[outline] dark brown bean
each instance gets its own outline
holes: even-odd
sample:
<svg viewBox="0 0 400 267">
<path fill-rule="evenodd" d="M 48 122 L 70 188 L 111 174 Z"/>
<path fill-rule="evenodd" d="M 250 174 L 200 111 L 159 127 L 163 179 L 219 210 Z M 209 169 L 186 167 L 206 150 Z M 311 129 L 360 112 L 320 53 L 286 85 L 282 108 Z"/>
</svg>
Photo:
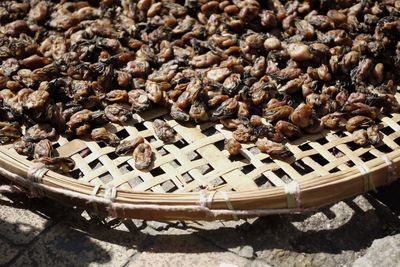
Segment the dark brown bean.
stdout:
<svg viewBox="0 0 400 267">
<path fill-rule="evenodd" d="M 151 148 L 149 144 L 144 143 L 140 143 L 134 150 L 133 154 L 133 158 L 135 165 L 135 167 L 139 170 L 147 169 L 151 164 L 153 160 L 153 153 Z"/>
<path fill-rule="evenodd" d="M 156 119 L 155 121 L 154 119 L 153 125 L 156 136 L 161 140 L 165 142 L 170 143 L 174 141 L 175 139 L 176 134 L 172 127 L 166 122 L 162 120 L 158 119 Z"/>
<path fill-rule="evenodd" d="M 230 155 L 238 155 L 240 152 L 242 147 L 240 143 L 236 140 L 232 138 L 231 139 L 225 140 L 224 144 L 224 148 L 228 151 Z"/>
<path fill-rule="evenodd" d="M 292 154 L 285 145 L 271 141 L 266 138 L 261 138 L 257 140 L 256 145 L 259 150 L 263 153 L 265 153 L 269 154 L 272 158 L 283 159 L 290 157 Z"/>
<path fill-rule="evenodd" d="M 40 141 L 34 146 L 34 152 L 33 156 L 36 160 L 37 159 L 44 157 L 52 157 L 54 153 L 51 140 L 46 139 L 44 139 Z"/>
<path fill-rule="evenodd" d="M 119 143 L 115 150 L 115 153 L 120 156 L 123 156 L 132 153 L 136 147 L 140 144 L 144 143 L 144 138 L 140 136 L 130 140 L 125 140 Z"/>
<path fill-rule="evenodd" d="M 98 3 L 91 1 L 33 1 L 6 1 L 0 4 L 0 20 L 3 24 L 0 36 L 0 116 L 3 123 L 0 128 L 0 143 L 15 141 L 20 138 L 22 129 L 27 129 L 23 142 L 16 143 L 15 149 L 28 156 L 33 156 L 32 143 L 63 133 L 68 137 L 92 134 L 93 139 L 117 146 L 119 138 L 104 129 L 107 122 L 126 123 L 133 117 L 139 122 L 155 109 L 178 121 L 198 123 L 220 121 L 224 127 L 233 130 L 233 155 L 240 149 L 237 142 L 254 142 L 258 139 L 258 148 L 282 159 L 291 154 L 281 142 L 298 138 L 303 134 L 321 133 L 323 129 L 339 131 L 345 128 L 353 133 L 357 144 L 379 144 L 381 136 L 375 122 L 383 115 L 400 112 L 400 105 L 396 98 L 400 65 L 400 45 L 398 41 L 398 1 L 360 1 L 338 0 L 334 5 L 324 1 L 269 0 L 264 3 L 255 0 L 237 1 L 203 1 L 103 0 Z M 175 142 L 175 134 L 166 122 L 155 120 L 154 127 L 157 137 L 168 142 Z M 36 157 L 46 158 L 49 165 L 57 165 L 49 156 L 49 142 L 41 141 Z M 143 147 L 137 154 L 139 168 L 148 168 L 152 162 L 144 159 L 144 155 L 152 155 L 151 148 Z M 121 150 L 131 151 L 138 144 L 126 142 Z M 66 168 L 68 160 L 59 159 L 61 168 Z"/>
</svg>

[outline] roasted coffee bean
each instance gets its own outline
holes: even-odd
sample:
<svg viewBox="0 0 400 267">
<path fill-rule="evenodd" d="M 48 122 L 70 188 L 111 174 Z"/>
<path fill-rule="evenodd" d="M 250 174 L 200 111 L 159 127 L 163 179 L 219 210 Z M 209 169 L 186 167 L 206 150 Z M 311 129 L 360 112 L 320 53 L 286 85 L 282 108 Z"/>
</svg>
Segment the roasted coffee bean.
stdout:
<svg viewBox="0 0 400 267">
<path fill-rule="evenodd" d="M 89 110 L 85 109 L 79 111 L 72 115 L 67 123 L 68 126 L 72 129 L 77 128 L 78 126 L 87 122 L 90 122 L 92 119 L 93 112 Z"/>
<path fill-rule="evenodd" d="M 161 140 L 165 142 L 170 143 L 174 141 L 175 139 L 176 134 L 172 127 L 166 122 L 162 120 L 158 119 L 156 119 L 155 121 L 154 119 L 153 125 L 156 136 Z"/>
<path fill-rule="evenodd" d="M 33 156 L 36 160 L 37 159 L 45 157 L 52 157 L 54 153 L 51 140 L 46 139 L 44 139 L 35 144 L 34 148 L 34 152 Z"/>
<path fill-rule="evenodd" d="M 310 50 L 310 49 L 307 45 L 303 44 L 290 44 L 287 49 L 290 56 L 293 60 L 300 61 L 304 61 L 311 60 L 313 59 L 313 55 Z"/>
<path fill-rule="evenodd" d="M 321 123 L 324 128 L 334 130 L 338 130 L 344 127 L 346 123 L 343 113 L 332 113 L 326 115 L 321 118 Z"/>
<path fill-rule="evenodd" d="M 110 132 L 105 128 L 104 127 L 100 127 L 92 130 L 91 135 L 92 140 L 97 141 L 101 141 L 111 146 L 116 146 L 119 144 L 120 140 L 116 135 Z"/>
<path fill-rule="evenodd" d="M 132 109 L 135 111 L 142 111 L 147 110 L 150 106 L 150 101 L 146 92 L 143 90 L 137 89 L 139 90 L 133 90 L 128 93 L 129 102 L 132 106 Z"/>
<path fill-rule="evenodd" d="M 271 141 L 266 138 L 261 138 L 257 140 L 256 145 L 257 147 L 261 152 L 269 154 L 272 158 L 283 159 L 284 159 L 293 155 L 292 154 L 285 145 Z"/>
<path fill-rule="evenodd" d="M 34 153 L 35 145 L 34 143 L 28 141 L 22 140 L 14 142 L 13 147 L 15 151 L 19 154 L 30 157 L 32 157 Z"/>
<path fill-rule="evenodd" d="M 270 125 L 259 125 L 261 126 L 254 127 L 254 136 L 258 138 L 260 138 L 265 137 L 274 142 L 282 142 L 284 139 L 284 137 L 281 132 L 280 133 L 277 129 Z"/>
<path fill-rule="evenodd" d="M 144 143 L 144 138 L 140 136 L 141 137 L 137 137 L 132 140 L 125 140 L 119 143 L 115 150 L 115 153 L 120 156 L 128 155 L 129 154 L 133 152 L 136 147 L 140 144 Z"/>
<path fill-rule="evenodd" d="M 346 124 L 346 130 L 350 132 L 352 132 L 357 129 L 362 128 L 368 128 L 368 127 L 373 125 L 373 120 L 368 117 L 364 116 L 356 116 L 349 119 Z"/>
<path fill-rule="evenodd" d="M 126 105 L 118 104 L 111 104 L 113 105 L 109 105 L 104 109 L 105 115 L 111 122 L 115 122 L 122 123 L 126 122 L 131 118 L 132 112 Z"/>
<path fill-rule="evenodd" d="M 218 118 L 220 119 L 230 117 L 234 115 L 238 109 L 239 107 L 238 101 L 237 100 L 233 98 L 230 98 L 226 100 L 213 112 L 212 117 L 214 118 Z"/>
<path fill-rule="evenodd" d="M 45 123 L 41 123 L 33 126 L 27 129 L 25 135 L 25 140 L 35 142 L 45 139 L 47 139 L 54 140 L 57 135 L 56 131 L 57 130 L 50 125 L 50 124 Z"/>
<path fill-rule="evenodd" d="M 68 157 L 56 157 L 52 158 L 48 157 L 42 157 L 37 159 L 36 159 L 32 162 L 40 163 L 44 164 L 46 168 L 47 168 L 53 171 L 61 173 L 68 173 L 72 171 L 75 167 L 75 161 Z"/>
<path fill-rule="evenodd" d="M 105 99 L 111 102 L 128 102 L 128 93 L 124 90 L 113 90 L 106 94 L 106 95 Z"/>
<path fill-rule="evenodd" d="M 367 130 L 363 129 L 359 129 L 359 130 L 354 131 L 352 135 L 353 138 L 353 142 L 361 146 L 365 146 L 369 144 L 369 142 Z"/>
<path fill-rule="evenodd" d="M 236 140 L 232 138 L 231 139 L 225 140 L 224 144 L 224 148 L 228 151 L 230 155 L 237 155 L 239 154 L 242 147 L 240 143 Z"/>
<path fill-rule="evenodd" d="M 4 144 L 15 140 L 21 137 L 21 132 L 16 125 L 13 124 L 8 122 L 0 122 L 0 143 Z"/>
<path fill-rule="evenodd" d="M 135 165 L 135 166 L 138 170 L 142 170 L 148 168 L 151 164 L 153 160 L 153 153 L 151 148 L 150 145 L 149 145 L 145 143 L 141 143 L 134 149 L 133 154 L 133 158 Z"/>
<path fill-rule="evenodd" d="M 367 133 L 369 142 L 373 145 L 376 145 L 380 143 L 382 137 L 379 130 L 379 126 L 377 125 L 373 125 L 367 128 Z"/>
<path fill-rule="evenodd" d="M 313 112 L 312 107 L 310 104 L 303 104 L 305 103 L 301 104 L 291 113 L 290 118 L 291 122 L 295 125 L 301 128 L 305 128 L 311 125 Z"/>
<path fill-rule="evenodd" d="M 263 110 L 263 114 L 266 119 L 272 123 L 273 123 L 280 120 L 289 118 L 289 116 L 293 113 L 294 109 L 290 106 L 286 105 L 282 106 L 278 106 L 270 108 L 267 107 L 267 108 Z"/>
<path fill-rule="evenodd" d="M 252 139 L 254 132 L 253 128 L 244 126 L 243 124 L 239 124 L 237 128 L 233 133 L 233 138 L 238 141 L 243 143 L 250 142 Z"/>
<path fill-rule="evenodd" d="M 282 133 L 284 136 L 290 140 L 292 140 L 297 139 L 297 138 L 302 136 L 302 132 L 301 132 L 300 128 L 293 124 L 289 122 L 285 121 L 278 121 L 276 124 L 275 128 L 276 128 L 278 132 Z"/>
<path fill-rule="evenodd" d="M 220 122 L 225 128 L 232 130 L 236 130 L 239 126 L 240 125 L 242 124 L 242 121 L 238 119 L 221 119 Z"/>
</svg>

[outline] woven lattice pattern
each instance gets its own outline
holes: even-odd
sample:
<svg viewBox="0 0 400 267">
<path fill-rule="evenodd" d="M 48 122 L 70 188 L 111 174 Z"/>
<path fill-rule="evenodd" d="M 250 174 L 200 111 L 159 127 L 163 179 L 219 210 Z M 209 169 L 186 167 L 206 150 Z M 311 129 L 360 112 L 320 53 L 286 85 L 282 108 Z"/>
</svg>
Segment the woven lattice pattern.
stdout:
<svg viewBox="0 0 400 267">
<path fill-rule="evenodd" d="M 369 161 L 399 148 L 400 140 L 400 115 L 395 115 L 381 118 L 379 123 L 383 137 L 383 143 L 375 147 L 360 147 L 353 142 L 350 133 L 336 133 L 327 131 L 317 135 L 307 136 L 287 144 L 294 157 L 284 161 L 271 159 L 267 154 L 262 153 L 252 144 L 244 144 L 240 155 L 231 157 L 224 148 L 224 139 L 232 137 L 232 132 L 223 128 L 220 124 L 207 123 L 200 125 L 182 125 L 173 120 L 160 109 L 148 114 L 142 114 L 142 122 L 130 122 L 125 125 L 108 124 L 107 128 L 118 135 L 122 139 L 131 139 L 138 136 L 143 136 L 152 147 L 155 154 L 155 162 L 148 171 L 140 171 L 135 168 L 133 160 L 131 156 L 118 157 L 114 152 L 114 148 L 91 141 L 77 140 L 68 140 L 61 136 L 54 146 L 62 156 L 72 156 L 76 163 L 76 168 L 70 175 L 77 179 L 106 187 L 112 187 L 139 192 L 149 191 L 159 193 L 170 192 L 191 192 L 205 189 L 211 191 L 242 191 L 286 185 L 293 180 L 300 182 L 305 180 L 346 170 L 355 166 L 361 166 Z M 177 141 L 172 144 L 165 144 L 155 137 L 151 121 L 155 118 L 162 118 L 170 124 L 176 131 L 178 135 Z"/>
<path fill-rule="evenodd" d="M 189 124 L 183 125 L 171 119 L 165 110 L 160 109 L 135 116 L 135 120 L 124 125 L 108 124 L 107 128 L 121 139 L 132 139 L 141 135 L 152 148 L 155 160 L 152 166 L 146 171 L 137 170 L 131 156 L 118 157 L 113 148 L 90 140 L 69 140 L 62 136 L 53 145 L 60 156 L 72 157 L 76 163 L 76 168 L 69 177 L 55 173 L 34 164 L 14 151 L 11 144 L 0 148 L 0 173 L 12 181 L 23 186 L 30 195 L 47 196 L 65 203 L 86 208 L 95 212 L 104 213 L 114 217 L 150 219 L 151 220 L 200 220 L 233 219 L 287 212 L 298 212 L 335 202 L 373 189 L 378 186 L 388 184 L 397 178 L 400 168 L 400 114 L 395 114 L 381 117 L 375 122 L 379 124 L 383 142 L 376 146 L 362 147 L 355 144 L 350 133 L 325 131 L 317 135 L 310 135 L 286 144 L 294 156 L 284 161 L 275 160 L 258 150 L 254 144 L 245 144 L 239 155 L 232 157 L 224 148 L 224 140 L 232 137 L 232 132 L 219 124 L 209 123 L 198 125 Z M 174 128 L 177 133 L 176 142 L 168 145 L 155 137 L 152 121 L 156 118 L 163 119 Z"/>
</svg>

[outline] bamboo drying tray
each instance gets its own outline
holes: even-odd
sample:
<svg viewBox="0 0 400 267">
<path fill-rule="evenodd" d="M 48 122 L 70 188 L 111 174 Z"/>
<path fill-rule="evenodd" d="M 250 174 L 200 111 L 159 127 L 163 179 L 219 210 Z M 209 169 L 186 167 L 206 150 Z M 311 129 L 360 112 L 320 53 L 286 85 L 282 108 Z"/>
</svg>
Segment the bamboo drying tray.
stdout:
<svg viewBox="0 0 400 267">
<path fill-rule="evenodd" d="M 221 124 L 207 123 L 201 125 L 179 124 L 166 114 L 165 110 L 161 109 L 142 114 L 135 120 L 123 125 L 107 124 L 108 129 L 117 134 L 121 138 L 131 138 L 141 135 L 152 146 L 156 159 L 149 171 L 136 170 L 131 156 L 117 157 L 112 147 L 103 146 L 90 140 L 69 140 L 62 136 L 53 145 L 61 156 L 70 156 L 76 161 L 76 168 L 68 177 L 37 166 L 13 150 L 12 145 L 0 146 L 0 173 L 5 177 L 25 188 L 33 195 L 43 195 L 70 205 L 80 206 L 91 211 L 116 217 L 158 220 L 201 220 L 232 219 L 288 212 L 299 212 L 339 201 L 389 183 L 396 179 L 400 163 L 400 115 L 396 114 L 379 118 L 383 140 L 379 146 L 360 147 L 353 143 L 350 134 L 346 132 L 332 132 L 326 131 L 317 135 L 309 135 L 286 145 L 295 156 L 285 161 L 271 159 L 267 154 L 260 153 L 253 144 L 244 145 L 240 156 L 231 157 L 223 148 L 224 139 L 231 137 L 232 132 L 223 128 Z M 163 118 L 176 130 L 178 137 L 174 144 L 165 144 L 155 137 L 151 121 L 156 118 Z"/>
</svg>

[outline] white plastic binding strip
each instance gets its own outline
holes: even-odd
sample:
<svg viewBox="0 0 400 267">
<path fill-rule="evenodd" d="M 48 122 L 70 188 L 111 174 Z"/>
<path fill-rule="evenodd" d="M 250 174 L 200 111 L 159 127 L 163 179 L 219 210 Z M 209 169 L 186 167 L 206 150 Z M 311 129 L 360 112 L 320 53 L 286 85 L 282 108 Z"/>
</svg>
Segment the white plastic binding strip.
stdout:
<svg viewBox="0 0 400 267">
<path fill-rule="evenodd" d="M 110 200 L 110 204 L 108 208 L 109 210 L 109 215 L 112 217 L 117 217 L 117 213 L 115 205 L 113 205 L 113 203 L 116 197 L 117 192 L 117 188 L 114 186 L 106 188 L 105 194 L 105 198 Z"/>
<path fill-rule="evenodd" d="M 213 191 L 209 193 L 207 198 L 206 201 L 206 207 L 210 209 L 213 201 L 213 199 L 215 195 L 218 191 Z"/>
<path fill-rule="evenodd" d="M 225 200 L 226 205 L 228 208 L 228 209 L 233 211 L 234 213 L 234 209 L 232 204 L 230 201 L 228 196 L 226 192 L 220 191 L 215 191 L 207 192 L 203 190 L 199 192 L 199 203 L 201 207 L 211 210 L 211 206 L 213 202 L 214 197 L 217 193 L 221 193 L 221 194 Z M 233 213 L 232 216 L 234 220 L 238 220 L 239 219 L 237 215 Z"/>
<path fill-rule="evenodd" d="M 384 161 L 386 164 L 388 169 L 387 182 L 389 184 L 395 181 L 399 178 L 398 175 L 396 166 L 394 165 L 392 160 L 387 156 L 389 155 L 384 154 L 380 156 Z"/>
<path fill-rule="evenodd" d="M 300 209 L 301 205 L 300 192 L 300 188 L 299 183 L 295 180 L 293 180 L 289 183 L 284 185 L 284 189 L 287 197 L 287 204 L 289 209 L 296 208 L 297 210 Z"/>
<path fill-rule="evenodd" d="M 222 191 L 218 191 L 223 197 L 225 200 L 226 206 L 227 206 L 229 210 L 233 211 L 232 216 L 232 217 L 235 221 L 239 220 L 238 216 L 237 215 L 234 211 L 235 211 L 233 206 L 229 199 L 228 194 L 226 192 Z"/>
<path fill-rule="evenodd" d="M 207 199 L 206 194 L 204 190 L 200 190 L 202 191 L 199 191 L 199 205 L 202 207 L 206 207 L 207 205 Z"/>
<path fill-rule="evenodd" d="M 91 202 L 94 209 L 94 210 L 98 215 L 98 208 L 97 204 L 95 200 L 95 198 L 100 189 L 100 185 L 98 184 L 96 185 L 95 185 L 92 191 L 91 196 L 91 200 L 89 202 L 90 204 Z"/>
<path fill-rule="evenodd" d="M 34 187 L 32 183 L 39 183 L 39 185 L 42 181 L 43 176 L 45 175 L 48 170 L 43 163 L 35 163 L 28 169 L 27 174 L 27 178 L 30 183 L 29 189 L 30 191 L 31 197 L 40 197 L 44 196 L 44 194 L 41 190 Z"/>
<path fill-rule="evenodd" d="M 374 191 L 376 190 L 372 180 L 371 174 L 369 168 L 364 164 L 360 164 L 362 165 L 356 165 L 356 166 L 359 170 L 362 175 L 363 173 L 363 180 L 364 188 L 364 192 L 367 192 L 372 190 Z"/>
</svg>

